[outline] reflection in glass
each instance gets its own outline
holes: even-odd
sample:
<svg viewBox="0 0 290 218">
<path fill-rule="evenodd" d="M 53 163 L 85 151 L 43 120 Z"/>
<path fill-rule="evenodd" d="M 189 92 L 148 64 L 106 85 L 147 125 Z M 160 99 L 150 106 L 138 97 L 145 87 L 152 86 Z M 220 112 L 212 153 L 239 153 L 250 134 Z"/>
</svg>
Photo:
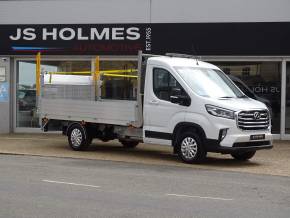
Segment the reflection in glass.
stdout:
<svg viewBox="0 0 290 218">
<path fill-rule="evenodd" d="M 290 134 L 290 64 L 288 61 L 286 68 L 286 103 L 285 101 L 286 105 L 286 109 L 285 122 L 285 132 L 286 134 Z"/>
<path fill-rule="evenodd" d="M 18 64 L 17 85 L 16 94 L 16 106 L 17 116 L 16 114 L 17 127 L 38 127 L 38 119 L 36 113 L 36 98 L 35 79 L 35 75 L 36 65 L 34 61 L 30 61 L 25 62 L 19 61 Z"/>
<path fill-rule="evenodd" d="M 136 72 L 130 73 L 125 73 L 121 72 L 114 75 L 108 76 L 108 74 L 105 74 L 101 76 L 102 85 L 101 88 L 101 98 L 104 99 L 128 100 L 136 100 L 137 96 L 137 78 L 135 77 L 129 77 L 132 76 L 136 76 L 137 74 Z M 135 61 L 101 61 L 100 64 L 100 71 L 115 70 L 122 70 L 137 69 L 137 62 Z"/>
<path fill-rule="evenodd" d="M 36 109 L 36 100 L 37 102 L 36 93 L 36 87 L 35 83 L 36 79 L 36 66 L 35 61 L 17 61 L 17 78 L 16 101 L 16 127 L 39 127 L 39 118 Z M 62 72 L 85 71 L 91 71 L 91 61 L 41 61 L 41 70 L 44 72 Z"/>
<path fill-rule="evenodd" d="M 197 94 L 201 96 L 207 97 L 218 98 L 230 98 L 243 97 L 243 93 L 238 89 L 236 87 L 230 79 L 226 76 L 219 70 L 209 69 L 204 68 L 182 67 L 174 67 L 177 71 L 192 90 Z"/>
<path fill-rule="evenodd" d="M 254 99 L 262 102 L 266 104 L 269 109 L 272 116 L 272 133 L 280 134 L 280 121 L 281 99 L 281 77 L 280 62 L 228 62 L 226 63 L 216 62 L 212 64 L 214 64 L 221 68 L 232 80 L 247 96 Z"/>
</svg>

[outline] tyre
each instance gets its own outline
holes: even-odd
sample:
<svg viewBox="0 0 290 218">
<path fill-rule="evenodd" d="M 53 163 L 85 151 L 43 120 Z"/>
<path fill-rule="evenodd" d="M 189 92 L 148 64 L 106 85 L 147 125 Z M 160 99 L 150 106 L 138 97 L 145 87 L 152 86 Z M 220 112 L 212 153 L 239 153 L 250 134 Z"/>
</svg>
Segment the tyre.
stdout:
<svg viewBox="0 0 290 218">
<path fill-rule="evenodd" d="M 241 161 L 245 161 L 250 159 L 255 155 L 256 151 L 249 151 L 247 152 L 242 152 L 236 153 L 232 153 L 231 156 L 237 160 Z"/>
<path fill-rule="evenodd" d="M 124 148 L 134 148 L 140 143 L 137 141 L 133 141 L 119 140 L 121 144 L 122 144 Z"/>
<path fill-rule="evenodd" d="M 91 138 L 89 137 L 87 132 L 85 128 L 79 124 L 74 124 L 69 128 L 68 135 L 68 140 L 70 147 L 74 150 L 79 151 L 86 150 L 90 144 L 91 142 Z"/>
<path fill-rule="evenodd" d="M 207 152 L 205 150 L 199 135 L 194 132 L 186 132 L 182 134 L 181 134 L 177 141 L 177 151 L 178 155 L 183 162 L 188 163 L 199 163 L 203 161 L 206 157 Z"/>
</svg>

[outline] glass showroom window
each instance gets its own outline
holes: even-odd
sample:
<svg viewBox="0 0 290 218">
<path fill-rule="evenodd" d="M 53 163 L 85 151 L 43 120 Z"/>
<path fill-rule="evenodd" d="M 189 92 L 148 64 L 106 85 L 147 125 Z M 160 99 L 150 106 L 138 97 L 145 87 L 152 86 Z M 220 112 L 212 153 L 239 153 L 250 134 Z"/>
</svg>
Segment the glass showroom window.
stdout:
<svg viewBox="0 0 290 218">
<path fill-rule="evenodd" d="M 285 124 L 285 132 L 286 134 L 290 134 L 290 63 L 288 62 L 286 66 L 286 107 Z"/>
<path fill-rule="evenodd" d="M 135 100 L 137 97 L 137 72 L 127 72 L 133 69 L 137 69 L 137 61 L 100 61 L 100 70 L 109 72 L 102 74 L 100 78 L 102 82 L 101 89 L 101 98 L 104 99 L 128 100 Z M 110 73 L 111 70 L 115 71 L 114 73 Z M 123 69 L 126 72 L 122 72 Z"/>
<path fill-rule="evenodd" d="M 220 62 L 215 62 L 214 64 L 220 67 L 247 96 L 262 102 L 266 104 L 270 111 L 272 115 L 272 133 L 279 134 L 280 132 L 280 121 L 281 99 L 281 62 L 228 62 L 224 63 Z"/>
<path fill-rule="evenodd" d="M 39 127 L 39 120 L 38 115 L 36 109 L 36 87 L 35 83 L 36 79 L 36 66 L 35 61 L 26 61 L 17 61 L 17 77 L 16 100 L 16 127 L 28 127 L 32 128 L 35 127 Z M 42 72 L 48 73 L 53 72 L 68 72 L 68 74 L 71 72 L 80 72 L 84 71 L 91 72 L 91 61 L 59 61 L 41 61 L 41 68 Z M 52 76 L 52 81 L 54 78 L 54 73 Z"/>
</svg>

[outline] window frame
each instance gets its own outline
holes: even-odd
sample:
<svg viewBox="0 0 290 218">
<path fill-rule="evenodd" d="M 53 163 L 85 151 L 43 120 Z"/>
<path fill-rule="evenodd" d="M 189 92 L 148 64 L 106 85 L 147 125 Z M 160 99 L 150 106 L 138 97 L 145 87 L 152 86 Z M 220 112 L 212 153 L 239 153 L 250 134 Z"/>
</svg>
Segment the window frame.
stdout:
<svg viewBox="0 0 290 218">
<path fill-rule="evenodd" d="M 184 95 L 189 97 L 190 99 L 190 97 L 179 81 L 178 81 L 170 71 L 164 68 L 160 67 L 153 67 L 152 72 L 152 87 L 154 95 L 154 96 L 160 100 L 174 104 L 175 104 L 170 101 L 170 92 L 169 95 L 169 99 L 167 100 L 163 99 L 159 97 L 158 96 L 155 91 L 155 76 L 156 70 L 155 72 L 156 68 L 158 70 L 163 70 L 167 72 L 168 76 L 170 76 L 176 81 L 178 85 L 181 89 L 181 90 L 184 94 Z M 170 81 L 168 78 L 168 91 L 169 93 Z"/>
</svg>

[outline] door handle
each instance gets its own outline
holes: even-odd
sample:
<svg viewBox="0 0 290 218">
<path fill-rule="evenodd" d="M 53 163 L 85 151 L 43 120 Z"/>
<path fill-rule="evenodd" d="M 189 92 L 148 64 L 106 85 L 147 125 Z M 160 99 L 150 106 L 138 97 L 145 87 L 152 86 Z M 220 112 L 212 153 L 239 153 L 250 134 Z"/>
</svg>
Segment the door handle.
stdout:
<svg viewBox="0 0 290 218">
<path fill-rule="evenodd" d="M 150 102 L 149 103 L 153 105 L 158 105 L 160 103 L 156 100 L 150 100 Z"/>
</svg>

